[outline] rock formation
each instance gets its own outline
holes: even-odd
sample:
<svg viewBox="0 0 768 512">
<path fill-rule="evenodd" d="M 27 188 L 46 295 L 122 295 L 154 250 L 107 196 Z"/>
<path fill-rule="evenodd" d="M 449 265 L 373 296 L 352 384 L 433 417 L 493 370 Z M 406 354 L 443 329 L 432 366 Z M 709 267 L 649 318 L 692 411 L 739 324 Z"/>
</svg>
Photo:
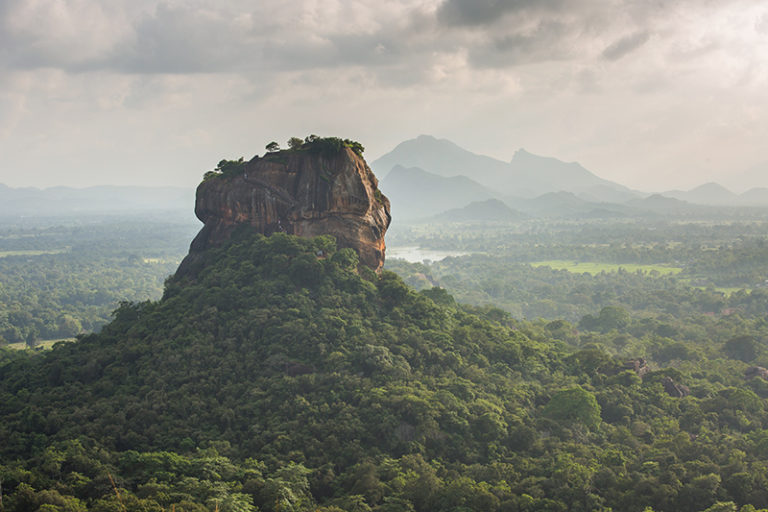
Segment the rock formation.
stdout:
<svg viewBox="0 0 768 512">
<path fill-rule="evenodd" d="M 191 244 L 190 253 L 179 269 L 182 273 L 196 254 L 210 247 L 220 245 L 229 239 L 235 229 L 244 225 L 256 232 L 268 235 L 279 232 L 306 237 L 328 234 L 335 236 L 339 248 L 354 248 L 357 252 L 361 263 L 376 271 L 382 267 L 385 255 L 384 235 L 390 223 L 389 201 L 378 189 L 378 181 L 363 158 L 350 148 L 340 144 L 335 147 L 316 143 L 308 143 L 300 148 L 269 153 L 248 162 L 238 163 L 222 173 L 209 173 L 197 189 L 195 214 L 205 224 Z"/>
<path fill-rule="evenodd" d="M 768 380 L 768 369 L 758 366 L 750 366 L 745 372 L 745 379 L 751 379 L 757 377 Z"/>
<path fill-rule="evenodd" d="M 627 370 L 631 370 L 635 372 L 641 378 L 645 376 L 650 370 L 645 359 L 643 358 L 637 358 L 624 363 L 623 368 Z"/>
<path fill-rule="evenodd" d="M 674 398 L 682 398 L 688 396 L 690 393 L 690 389 L 685 385 L 676 383 L 672 378 L 668 377 L 664 377 L 662 381 L 663 388 L 668 395 Z"/>
</svg>

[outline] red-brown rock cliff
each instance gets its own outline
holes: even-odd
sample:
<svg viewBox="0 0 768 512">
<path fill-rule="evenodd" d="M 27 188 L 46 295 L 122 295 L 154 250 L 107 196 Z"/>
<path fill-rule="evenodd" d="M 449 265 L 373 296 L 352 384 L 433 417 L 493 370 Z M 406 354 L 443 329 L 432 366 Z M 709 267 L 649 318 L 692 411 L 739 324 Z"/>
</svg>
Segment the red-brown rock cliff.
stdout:
<svg viewBox="0 0 768 512">
<path fill-rule="evenodd" d="M 363 158 L 346 146 L 336 151 L 287 150 L 256 157 L 233 173 L 208 177 L 197 188 L 195 214 L 205 225 L 192 242 L 188 259 L 209 247 L 219 245 L 229 239 L 234 229 L 243 225 L 250 226 L 254 231 L 267 235 L 278 232 L 307 237 L 329 234 L 335 236 L 339 248 L 352 248 L 357 251 L 361 263 L 377 271 L 382 267 L 385 255 L 384 235 L 390 223 L 389 201 L 378 189 L 378 182 Z"/>
</svg>

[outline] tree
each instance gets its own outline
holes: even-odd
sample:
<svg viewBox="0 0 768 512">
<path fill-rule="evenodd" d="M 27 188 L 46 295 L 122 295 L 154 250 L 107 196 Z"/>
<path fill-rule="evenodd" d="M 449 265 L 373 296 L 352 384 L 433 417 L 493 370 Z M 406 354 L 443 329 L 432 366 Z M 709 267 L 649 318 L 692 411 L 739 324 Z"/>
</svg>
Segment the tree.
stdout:
<svg viewBox="0 0 768 512">
<path fill-rule="evenodd" d="M 313 502 L 307 477 L 310 471 L 301 464 L 290 463 L 286 466 L 280 468 L 275 472 L 273 477 L 267 479 L 261 492 L 263 499 L 263 504 L 267 510 L 298 511 L 307 510 Z M 266 508 L 271 506 L 274 508 Z"/>
<path fill-rule="evenodd" d="M 557 420 L 578 421 L 591 428 L 597 427 L 601 421 L 601 409 L 594 395 L 579 386 L 573 388 L 564 390 L 556 393 L 545 407 L 543 411 L 544 415 Z"/>
<path fill-rule="evenodd" d="M 240 159 L 234 160 L 228 160 L 224 159 L 219 162 L 214 172 L 218 172 L 226 176 L 233 175 L 241 173 L 244 169 L 246 164 L 243 157 L 238 158 Z"/>
<path fill-rule="evenodd" d="M 272 141 L 265 146 L 265 149 L 269 152 L 275 152 L 280 150 L 280 147 L 278 143 L 274 141 Z"/>
<path fill-rule="evenodd" d="M 758 346 L 753 336 L 748 335 L 743 335 L 732 338 L 723 345 L 723 350 L 728 357 L 745 362 L 749 362 L 757 357 Z"/>
<path fill-rule="evenodd" d="M 290 149 L 300 149 L 304 143 L 304 141 L 300 138 L 296 137 L 292 137 L 288 139 L 287 143 Z"/>
<path fill-rule="evenodd" d="M 359 142 L 348 139 L 344 139 L 344 144 L 347 148 L 348 147 L 354 151 L 354 152 L 360 156 L 362 156 L 362 155 L 364 151 L 364 146 L 360 143 Z"/>
<path fill-rule="evenodd" d="M 598 319 L 598 325 L 601 330 L 605 332 L 615 329 L 624 329 L 630 322 L 630 315 L 625 309 L 619 306 L 605 306 L 600 312 Z"/>
</svg>

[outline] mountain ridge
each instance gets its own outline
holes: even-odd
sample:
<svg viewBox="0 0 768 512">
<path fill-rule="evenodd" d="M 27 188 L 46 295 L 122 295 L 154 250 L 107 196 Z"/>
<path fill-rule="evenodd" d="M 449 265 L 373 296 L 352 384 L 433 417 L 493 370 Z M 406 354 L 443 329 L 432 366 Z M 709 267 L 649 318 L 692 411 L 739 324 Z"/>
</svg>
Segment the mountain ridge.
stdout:
<svg viewBox="0 0 768 512">
<path fill-rule="evenodd" d="M 417 167 L 408 168 L 396 164 L 381 182 L 381 189 L 391 199 L 393 211 L 397 211 L 395 219 L 401 218 L 408 220 L 430 217 L 440 212 L 451 209 L 476 201 L 498 198 L 497 194 L 468 177 L 459 175 L 450 177 L 441 176 Z"/>
<path fill-rule="evenodd" d="M 623 185 L 600 178 L 576 162 L 566 163 L 555 158 L 535 155 L 523 149 L 518 149 L 510 163 L 490 157 L 473 153 L 446 139 L 440 139 L 427 135 L 421 135 L 416 138 L 400 143 L 391 151 L 371 163 L 372 169 L 386 178 L 392 167 L 399 164 L 404 167 L 418 167 L 428 172 L 445 177 L 463 175 L 496 192 L 497 196 L 515 196 L 532 198 L 548 192 L 564 191 L 563 182 L 567 187 L 567 191 L 577 193 L 602 189 L 600 198 L 604 200 L 613 190 L 626 194 L 635 194 Z"/>
<path fill-rule="evenodd" d="M 447 210 L 431 218 L 432 221 L 440 223 L 449 222 L 507 222 L 520 220 L 526 218 L 526 215 L 509 207 L 506 203 L 498 199 L 488 199 L 483 201 L 474 201 L 461 208 Z"/>
<path fill-rule="evenodd" d="M 452 200 L 438 203 L 439 211 L 460 209 L 475 201 L 492 198 L 502 200 L 515 209 L 518 202 L 539 200 L 539 206 L 530 207 L 525 213 L 555 217 L 562 208 L 550 211 L 541 208 L 541 197 L 550 193 L 567 192 L 586 202 L 601 205 L 595 208 L 609 215 L 613 212 L 625 212 L 631 214 L 631 209 L 642 204 L 637 212 L 651 212 L 658 206 L 664 212 L 685 215 L 687 209 L 702 205 L 716 207 L 768 207 L 768 189 L 757 187 L 740 194 L 735 194 L 718 183 L 706 183 L 686 191 L 676 190 L 650 194 L 636 191 L 618 183 L 601 178 L 576 162 L 564 162 L 554 157 L 538 156 L 520 147 L 509 162 L 473 153 L 446 139 L 438 139 L 429 135 L 422 135 L 399 144 L 392 150 L 371 163 L 371 167 L 384 177 L 384 185 L 393 168 L 417 168 L 432 175 L 432 183 L 425 187 L 423 182 L 408 183 L 407 176 L 399 175 L 398 187 L 390 192 L 392 201 L 407 204 L 403 209 L 407 212 L 408 203 L 417 204 L 413 198 L 404 198 L 414 189 L 440 188 L 439 178 L 454 178 L 462 176 L 478 186 L 485 187 L 490 196 L 486 199 L 475 197 L 465 199 L 453 193 Z M 654 194 L 681 200 L 685 203 L 671 209 L 657 201 L 642 203 L 637 202 Z M 408 214 L 402 216 L 408 220 L 428 217 L 425 211 L 416 216 Z M 405 190 L 403 198 L 397 197 Z"/>
</svg>

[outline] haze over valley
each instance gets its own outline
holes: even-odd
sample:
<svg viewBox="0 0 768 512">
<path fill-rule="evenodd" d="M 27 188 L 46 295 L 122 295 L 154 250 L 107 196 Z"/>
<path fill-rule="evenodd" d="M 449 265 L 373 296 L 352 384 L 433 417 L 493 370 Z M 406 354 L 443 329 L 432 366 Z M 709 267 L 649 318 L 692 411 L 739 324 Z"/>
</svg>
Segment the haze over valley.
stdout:
<svg viewBox="0 0 768 512">
<path fill-rule="evenodd" d="M 511 220 L 515 218 L 589 216 L 627 217 L 712 212 L 734 212 L 741 208 L 768 208 L 768 188 L 754 187 L 738 194 L 717 183 L 703 183 L 689 190 L 657 190 L 652 192 L 635 190 L 616 182 L 606 180 L 575 162 L 565 162 L 551 156 L 535 155 L 519 148 L 509 163 L 471 152 L 450 141 L 422 134 L 416 138 L 402 142 L 370 164 L 381 181 L 381 187 L 395 205 L 395 220 L 404 222 L 425 221 L 432 217 L 456 220 Z M 192 188 L 176 187 L 131 187 L 109 186 L 78 188 L 60 186 L 41 189 L 32 187 L 18 188 L 0 185 L 0 217 L 32 217 L 96 213 L 122 213 L 144 211 L 185 211 L 194 194 Z"/>
</svg>

